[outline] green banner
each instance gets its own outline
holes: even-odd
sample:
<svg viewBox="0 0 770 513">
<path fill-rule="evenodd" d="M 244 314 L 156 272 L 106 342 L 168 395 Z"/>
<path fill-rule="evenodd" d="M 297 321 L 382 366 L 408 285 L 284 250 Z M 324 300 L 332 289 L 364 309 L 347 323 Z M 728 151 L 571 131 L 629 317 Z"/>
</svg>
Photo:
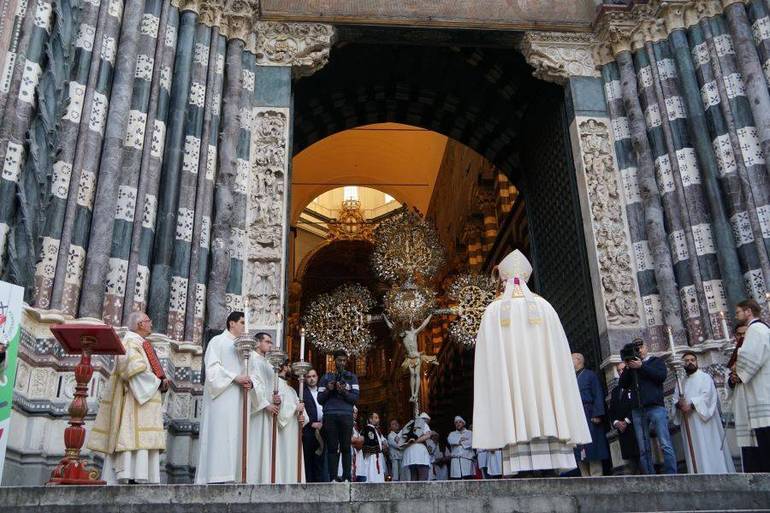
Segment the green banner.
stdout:
<svg viewBox="0 0 770 513">
<path fill-rule="evenodd" d="M 0 281 L 0 343 L 3 347 L 0 351 L 4 351 L 4 359 L 0 364 L 0 481 L 2 476 L 9 431 L 12 406 L 13 392 L 15 380 L 17 355 L 21 336 L 21 328 L 23 297 L 23 288 L 9 283 Z"/>
</svg>

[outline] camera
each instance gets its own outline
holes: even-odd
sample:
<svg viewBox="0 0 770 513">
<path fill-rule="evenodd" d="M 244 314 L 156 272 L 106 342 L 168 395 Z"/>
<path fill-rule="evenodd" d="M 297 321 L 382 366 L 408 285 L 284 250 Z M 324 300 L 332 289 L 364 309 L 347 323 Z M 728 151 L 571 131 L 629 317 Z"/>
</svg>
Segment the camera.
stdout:
<svg viewBox="0 0 770 513">
<path fill-rule="evenodd" d="M 630 360 L 637 359 L 641 360 L 641 354 L 639 350 L 639 345 L 633 342 L 625 345 L 620 351 L 620 357 L 624 362 L 628 362 Z"/>
</svg>

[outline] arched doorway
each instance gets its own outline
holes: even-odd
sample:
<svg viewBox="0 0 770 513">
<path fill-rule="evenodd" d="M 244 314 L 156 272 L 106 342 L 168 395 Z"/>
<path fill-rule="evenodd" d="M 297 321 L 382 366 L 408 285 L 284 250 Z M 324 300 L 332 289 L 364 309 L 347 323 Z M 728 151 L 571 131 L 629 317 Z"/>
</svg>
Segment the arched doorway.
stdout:
<svg viewBox="0 0 770 513">
<path fill-rule="evenodd" d="M 345 41 L 333 48 L 328 65 L 309 78 L 298 81 L 295 86 L 294 155 L 339 132 L 375 123 L 404 123 L 441 134 L 458 144 L 474 150 L 510 179 L 524 199 L 516 223 L 501 221 L 494 241 L 487 243 L 479 254 L 481 268 L 487 271 L 524 238 L 536 271 L 531 286 L 552 303 L 560 315 L 573 348 L 586 354 L 588 362 L 597 368 L 601 357 L 574 167 L 569 149 L 568 117 L 564 91 L 560 87 L 533 79 L 524 58 L 512 49 L 474 46 L 379 44 Z M 467 364 L 472 352 L 457 351 L 447 356 L 456 366 L 447 370 L 461 377 L 435 379 L 443 384 L 434 393 L 458 398 L 442 416 L 468 411 L 470 404 Z M 480 196 L 478 202 L 491 201 Z"/>
</svg>

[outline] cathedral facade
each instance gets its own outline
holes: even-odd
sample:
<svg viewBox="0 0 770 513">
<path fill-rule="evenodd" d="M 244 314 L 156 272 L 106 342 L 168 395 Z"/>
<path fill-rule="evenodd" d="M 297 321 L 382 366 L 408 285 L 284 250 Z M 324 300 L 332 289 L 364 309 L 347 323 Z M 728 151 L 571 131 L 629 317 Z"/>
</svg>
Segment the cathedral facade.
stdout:
<svg viewBox="0 0 770 513">
<path fill-rule="evenodd" d="M 470 147 L 496 167 L 476 201 L 479 213 L 459 241 L 458 267 L 488 272 L 505 251 L 527 241 L 535 270 L 535 289 L 555 306 L 574 345 L 611 379 L 620 348 L 638 335 L 648 339 L 654 352 L 665 354 L 672 343 L 696 350 L 715 377 L 721 376 L 734 303 L 750 296 L 767 305 L 770 277 L 770 6 L 765 0 L 633 0 L 596 5 L 592 0 L 552 2 L 435 2 L 420 8 L 409 2 L 290 2 L 275 0 L 0 0 L 0 277 L 25 289 L 25 319 L 15 387 L 14 409 L 3 484 L 41 484 L 64 452 L 61 442 L 77 358 L 64 354 L 49 332 L 51 324 L 95 317 L 119 328 L 131 310 L 146 310 L 157 332 L 150 337 L 174 384 L 166 399 L 169 441 L 164 467 L 168 482 L 189 482 L 196 461 L 203 344 L 233 309 L 245 309 L 249 330 L 270 330 L 296 354 L 296 312 L 291 305 L 292 157 L 333 133 L 373 123 L 400 122 L 439 132 Z M 95 358 L 92 407 L 111 368 L 109 358 Z M 510 198 L 511 184 L 527 202 L 520 212 Z M 433 206 L 436 218 L 453 208 L 449 201 Z M 461 369 L 463 356 L 446 349 Z"/>
</svg>

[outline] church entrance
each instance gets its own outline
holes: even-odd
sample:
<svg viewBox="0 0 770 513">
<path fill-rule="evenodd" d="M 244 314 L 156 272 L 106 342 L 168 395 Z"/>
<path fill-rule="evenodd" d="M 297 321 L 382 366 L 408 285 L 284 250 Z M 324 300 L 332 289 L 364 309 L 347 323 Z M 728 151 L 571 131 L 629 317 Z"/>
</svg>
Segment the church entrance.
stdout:
<svg viewBox="0 0 770 513">
<path fill-rule="evenodd" d="M 398 205 L 409 204 L 434 222 L 450 258 L 437 289 L 442 296 L 456 273 L 473 271 L 489 274 L 496 263 L 514 248 L 527 253 L 535 268 L 530 287 L 551 302 L 560 316 L 573 349 L 585 353 L 588 365 L 598 368 L 601 352 L 577 186 L 568 133 L 569 106 L 562 87 L 535 79 L 531 69 L 509 41 L 496 40 L 494 35 L 461 34 L 342 28 L 325 68 L 295 82 L 289 288 L 287 335 L 296 331 L 303 312 L 316 296 L 350 280 L 366 285 L 380 305 L 384 287 L 373 275 L 369 263 L 372 244 L 363 237 L 340 235 L 340 228 L 313 233 L 313 228 L 330 221 L 333 226 L 344 208 L 345 190 L 371 188 Z M 436 429 L 443 432 L 456 414 L 470 415 L 472 404 L 473 351 L 448 339 L 449 316 L 438 316 L 420 336 L 420 349 L 439 358 L 439 366 L 424 372 L 421 405 L 430 412 Z M 372 324 L 378 342 L 373 350 L 353 364 L 362 376 L 362 408 L 405 420 L 410 414 L 407 376 L 399 372 L 404 350 L 381 321 Z M 336 213 L 325 218 L 317 199 L 337 188 Z M 326 362 L 323 355 L 313 355 L 313 362 L 323 373 Z M 376 225 L 377 215 L 362 216 L 371 226 Z"/>
</svg>

